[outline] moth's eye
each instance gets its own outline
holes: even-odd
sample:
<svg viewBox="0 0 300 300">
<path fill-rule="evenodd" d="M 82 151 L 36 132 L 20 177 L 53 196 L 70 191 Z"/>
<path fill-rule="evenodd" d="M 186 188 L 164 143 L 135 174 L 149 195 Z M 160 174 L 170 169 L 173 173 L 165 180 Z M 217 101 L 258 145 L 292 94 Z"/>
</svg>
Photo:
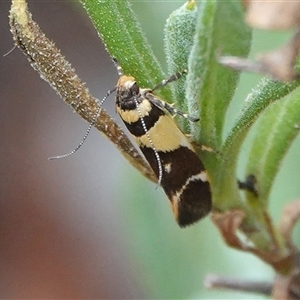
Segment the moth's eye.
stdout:
<svg viewBox="0 0 300 300">
<path fill-rule="evenodd" d="M 134 95 L 138 95 L 139 93 L 139 87 L 137 83 L 135 82 L 131 87 L 131 93 Z"/>
</svg>

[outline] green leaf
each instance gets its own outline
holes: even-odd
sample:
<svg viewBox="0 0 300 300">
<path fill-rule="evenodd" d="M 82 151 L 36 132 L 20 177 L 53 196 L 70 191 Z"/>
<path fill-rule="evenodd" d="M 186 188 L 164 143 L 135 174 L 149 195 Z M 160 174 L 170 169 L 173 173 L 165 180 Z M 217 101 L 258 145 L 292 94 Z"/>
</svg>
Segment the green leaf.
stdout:
<svg viewBox="0 0 300 300">
<path fill-rule="evenodd" d="M 152 88 L 165 77 L 165 75 L 141 29 L 141 27 L 134 14 L 128 1 L 94 0 L 81 0 L 105 46 L 111 57 L 115 57 L 122 67 L 125 74 L 129 74 L 136 77 L 141 87 L 147 87 Z M 167 88 L 157 92 L 167 99 L 171 99 L 170 89 Z"/>
<path fill-rule="evenodd" d="M 219 170 L 217 184 L 215 188 L 216 195 L 215 200 L 216 200 L 215 205 L 220 209 L 224 209 L 237 206 L 234 200 L 239 198 L 238 194 L 236 180 L 236 171 L 239 154 L 244 141 L 253 124 L 264 110 L 273 102 L 280 100 L 283 97 L 287 95 L 297 87 L 300 83 L 298 82 L 284 83 L 278 82 L 265 78 L 263 78 L 256 88 L 250 94 L 247 99 L 246 105 L 241 112 L 227 138 L 221 151 L 222 155 L 219 164 Z M 228 197 L 227 192 L 230 196 Z"/>
<path fill-rule="evenodd" d="M 300 116 L 300 88 L 298 88 L 282 99 L 271 105 L 262 116 L 259 122 L 255 137 L 253 141 L 249 156 L 246 174 L 252 174 L 256 177 L 259 199 L 259 205 L 264 209 L 267 207 L 270 190 L 281 163 L 293 141 L 299 132 Z M 247 193 L 248 204 L 253 205 L 253 195 Z M 258 201 L 256 197 L 255 202 Z"/>
<path fill-rule="evenodd" d="M 250 49 L 251 35 L 250 29 L 244 22 L 244 16 L 242 6 L 240 2 L 232 0 L 227 2 L 214 0 L 215 1 L 201 1 L 198 9 L 199 13 L 197 23 L 195 42 L 190 56 L 188 69 L 189 71 L 187 78 L 187 90 L 186 92 L 189 110 L 189 113 L 198 115 L 200 118 L 200 127 L 197 123 L 191 125 L 192 132 L 198 143 L 202 143 L 215 149 L 220 149 L 222 142 L 222 134 L 224 121 L 226 112 L 235 90 L 239 77 L 237 72 L 223 67 L 217 61 L 217 52 L 239 56 L 247 56 Z"/>
<path fill-rule="evenodd" d="M 165 51 L 169 74 L 171 75 L 183 70 L 187 69 L 189 56 L 193 45 L 196 27 L 197 13 L 197 7 L 194 1 L 188 1 L 183 5 L 170 14 L 170 15 L 166 22 L 164 30 L 164 37 Z M 176 105 L 177 108 L 183 111 L 187 111 L 187 104 L 185 98 L 185 88 L 186 82 L 181 78 L 176 84 L 171 86 L 173 101 Z M 179 118 L 178 121 L 181 127 L 185 125 L 186 129 L 188 123 L 183 118 Z"/>
</svg>

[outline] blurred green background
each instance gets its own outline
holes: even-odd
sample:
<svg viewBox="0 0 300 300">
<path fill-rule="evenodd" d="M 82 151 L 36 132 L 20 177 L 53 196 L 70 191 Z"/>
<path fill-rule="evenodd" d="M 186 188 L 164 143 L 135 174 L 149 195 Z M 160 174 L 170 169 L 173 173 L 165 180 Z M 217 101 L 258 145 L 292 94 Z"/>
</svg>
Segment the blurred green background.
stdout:
<svg viewBox="0 0 300 300">
<path fill-rule="evenodd" d="M 2 238 L 1 247 L 0 298 L 73 298 L 140 299 L 263 299 L 267 297 L 229 291 L 211 291 L 202 287 L 206 274 L 215 274 L 253 280 L 272 280 L 274 275 L 271 269 L 252 255 L 236 251 L 225 246 L 216 229 L 208 218 L 189 228 L 180 229 L 174 221 L 168 200 L 162 190 L 146 180 L 123 159 L 109 142 L 94 130 L 81 150 L 71 157 L 59 161 L 49 162 L 46 157 L 65 153 L 76 146 L 85 132 L 87 125 L 64 104 L 45 82 L 32 70 L 18 49 L 0 60 L 1 68 L 0 80 L 2 109 L 0 113 L 1 155 L 1 167 L 2 173 L 0 185 L 1 205 L 0 231 Z M 28 1 L 34 18 L 48 37 L 54 40 L 94 95 L 100 98 L 116 84 L 117 72 L 84 11 L 77 2 Z M 183 1 L 130 1 L 159 61 L 166 67 L 163 49 L 163 29 L 165 21 L 170 13 L 184 3 Z M 287 156 L 276 180 L 272 195 L 270 210 L 276 224 L 285 204 L 296 199 L 300 193 L 299 176 L 300 162 L 298 152 L 300 146 L 298 138 Z M 243 74 L 228 114 L 226 131 L 231 127 L 249 92 L 260 81 L 261 75 Z M 255 29 L 251 57 L 282 44 L 291 36 L 291 32 L 269 32 Z M 1 55 L 5 53 L 12 47 L 7 18 L 10 2 L 0 2 Z M 238 174 L 242 179 L 251 139 L 249 135 L 241 154 Z M 113 117 L 121 123 L 114 110 L 114 101 L 112 97 L 104 104 Z M 295 241 L 299 243 L 299 230 L 295 232 Z"/>
</svg>

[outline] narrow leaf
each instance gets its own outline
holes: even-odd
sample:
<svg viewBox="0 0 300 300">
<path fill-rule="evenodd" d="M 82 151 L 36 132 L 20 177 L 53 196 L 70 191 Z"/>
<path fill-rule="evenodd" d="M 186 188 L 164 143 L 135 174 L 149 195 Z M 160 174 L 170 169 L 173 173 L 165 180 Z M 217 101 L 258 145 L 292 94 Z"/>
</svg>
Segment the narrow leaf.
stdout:
<svg viewBox="0 0 300 300">
<path fill-rule="evenodd" d="M 125 74 L 129 74 L 137 78 L 140 86 L 152 88 L 165 77 L 165 75 L 141 29 L 141 27 L 134 14 L 128 1 L 92 0 L 81 0 L 106 48 L 111 57 L 115 57 L 123 68 Z M 167 99 L 171 99 L 170 88 L 157 92 L 161 94 Z"/>
<path fill-rule="evenodd" d="M 299 112 L 300 110 L 300 89 L 298 88 L 281 100 L 271 105 L 265 112 L 259 122 L 255 137 L 250 151 L 246 174 L 252 174 L 256 177 L 259 202 L 265 209 L 268 203 L 269 194 L 275 177 L 280 167 L 281 163 L 293 141 L 299 132 L 300 116 Z M 250 205 L 252 197 L 248 197 Z"/>
<path fill-rule="evenodd" d="M 237 188 L 236 181 L 236 171 L 239 154 L 244 141 L 253 124 L 264 110 L 273 102 L 280 100 L 283 97 L 287 95 L 299 85 L 299 82 L 284 83 L 278 82 L 265 78 L 264 77 L 247 98 L 245 107 L 244 107 L 234 125 L 225 142 L 221 152 L 222 154 L 219 165 L 219 169 L 216 192 L 217 190 L 219 195 L 216 198 L 216 204 L 219 208 L 224 206 L 228 208 L 233 205 L 229 205 L 234 197 L 224 198 L 222 191 L 232 190 Z"/>
<path fill-rule="evenodd" d="M 198 9 L 199 13 L 197 23 L 195 42 L 189 60 L 189 72 L 187 78 L 187 96 L 189 112 L 198 115 L 201 121 L 200 127 L 198 124 L 192 124 L 192 133 L 196 137 L 196 141 L 212 147 L 216 149 L 220 148 L 222 140 L 222 132 L 226 112 L 236 87 L 239 77 L 237 72 L 228 69 L 220 65 L 217 61 L 218 52 L 240 56 L 247 56 L 250 48 L 251 36 L 250 29 L 245 25 L 243 11 L 241 3 L 233 0 L 224 2 L 215 0 L 213 1 L 201 1 Z"/>
<path fill-rule="evenodd" d="M 170 75 L 188 68 L 188 59 L 193 44 L 196 27 L 197 13 L 197 7 L 194 0 L 190 0 L 170 14 L 166 22 L 164 30 L 164 37 L 166 60 L 167 58 L 168 71 Z M 187 111 L 187 104 L 185 98 L 185 80 L 180 79 L 176 84 L 172 85 L 172 99 L 178 109 L 183 111 Z M 179 118 L 178 120 L 183 127 L 184 122 L 184 118 Z"/>
</svg>

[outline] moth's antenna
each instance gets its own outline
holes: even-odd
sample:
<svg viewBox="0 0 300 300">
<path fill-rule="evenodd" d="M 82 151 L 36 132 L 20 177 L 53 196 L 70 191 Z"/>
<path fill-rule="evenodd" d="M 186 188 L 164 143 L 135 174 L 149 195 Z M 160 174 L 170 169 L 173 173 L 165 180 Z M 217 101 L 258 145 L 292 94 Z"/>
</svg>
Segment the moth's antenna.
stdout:
<svg viewBox="0 0 300 300">
<path fill-rule="evenodd" d="M 14 51 L 14 49 L 18 46 L 14 45 L 12 49 L 11 49 L 6 53 L 2 56 L 5 57 L 7 56 Z"/>
<path fill-rule="evenodd" d="M 156 90 L 163 87 L 172 82 L 176 81 L 182 77 L 182 76 L 187 74 L 187 69 L 182 70 L 184 71 L 180 71 L 174 74 L 168 78 L 163 80 L 155 86 L 152 90 L 152 93 L 155 89 Z"/>
<path fill-rule="evenodd" d="M 141 122 L 143 129 L 149 141 L 151 147 L 154 152 L 158 165 L 159 174 L 158 179 L 158 185 L 161 185 L 162 178 L 163 172 L 162 164 L 158 153 L 155 148 L 154 144 L 150 136 L 147 128 L 139 106 L 138 102 L 134 96 L 134 99 L 136 106 Z"/>
<path fill-rule="evenodd" d="M 105 101 L 109 96 L 112 93 L 116 90 L 116 86 L 114 89 L 108 91 L 104 98 L 99 102 L 99 107 L 95 115 L 89 125 L 87 129 L 85 134 L 80 142 L 77 147 L 70 152 L 66 154 L 58 156 L 56 156 L 48 158 L 48 160 L 52 160 L 57 159 L 64 158 L 73 154 L 79 150 L 86 140 L 88 136 L 93 125 L 94 125 L 100 114 L 102 109 L 102 106 Z"/>
</svg>

